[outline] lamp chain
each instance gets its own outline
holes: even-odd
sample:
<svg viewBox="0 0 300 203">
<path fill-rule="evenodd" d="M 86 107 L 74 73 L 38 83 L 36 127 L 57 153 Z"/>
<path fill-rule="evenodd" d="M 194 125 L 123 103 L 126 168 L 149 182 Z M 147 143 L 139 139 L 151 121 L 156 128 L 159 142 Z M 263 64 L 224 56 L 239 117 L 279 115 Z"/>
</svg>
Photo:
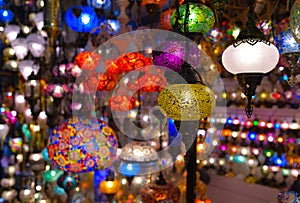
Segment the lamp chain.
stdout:
<svg viewBox="0 0 300 203">
<path fill-rule="evenodd" d="M 248 26 L 254 23 L 253 15 L 254 13 L 254 6 L 255 0 L 248 0 L 249 10 L 248 15 L 248 19 L 247 26 Z"/>
</svg>

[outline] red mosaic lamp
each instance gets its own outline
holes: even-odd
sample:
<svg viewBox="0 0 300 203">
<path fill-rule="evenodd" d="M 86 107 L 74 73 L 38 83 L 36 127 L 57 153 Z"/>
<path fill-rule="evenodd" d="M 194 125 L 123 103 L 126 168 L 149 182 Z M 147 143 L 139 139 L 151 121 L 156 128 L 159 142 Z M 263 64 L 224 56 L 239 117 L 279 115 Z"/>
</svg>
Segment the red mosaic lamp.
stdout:
<svg viewBox="0 0 300 203">
<path fill-rule="evenodd" d="M 117 111 L 128 111 L 134 108 L 136 103 L 134 97 L 133 97 L 126 95 L 115 95 L 117 96 L 112 96 L 109 101 L 109 105 L 112 110 Z"/>
<path fill-rule="evenodd" d="M 85 51 L 80 53 L 75 57 L 74 62 L 75 66 L 76 65 L 83 70 L 95 70 L 98 65 L 100 62 L 100 60 L 101 56 L 99 54 L 92 52 Z"/>
</svg>

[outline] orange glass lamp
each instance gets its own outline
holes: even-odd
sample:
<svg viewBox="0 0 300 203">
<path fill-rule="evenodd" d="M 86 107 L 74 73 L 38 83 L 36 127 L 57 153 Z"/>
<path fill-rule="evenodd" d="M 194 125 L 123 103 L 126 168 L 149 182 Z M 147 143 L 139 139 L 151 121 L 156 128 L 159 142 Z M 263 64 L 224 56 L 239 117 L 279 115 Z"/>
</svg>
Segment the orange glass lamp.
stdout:
<svg viewBox="0 0 300 203">
<path fill-rule="evenodd" d="M 110 66 L 108 67 L 108 71 L 109 73 L 118 74 L 126 72 L 129 72 L 136 69 L 151 65 L 151 59 L 146 57 L 142 54 L 137 52 L 132 52 L 134 53 L 129 53 L 125 54 L 118 58 L 117 59 L 116 61 L 112 62 Z"/>
<path fill-rule="evenodd" d="M 121 186 L 120 182 L 114 177 L 114 172 L 110 171 L 108 176 L 105 180 L 100 183 L 100 191 L 104 194 L 108 196 L 109 202 L 112 202 L 112 200 L 114 196 L 119 190 Z"/>
<path fill-rule="evenodd" d="M 95 70 L 98 65 L 100 61 L 100 55 L 96 53 L 92 52 L 85 51 L 80 53 L 75 57 L 74 62 L 75 66 L 76 65 L 83 70 Z"/>
<path fill-rule="evenodd" d="M 135 101 L 134 97 L 126 95 L 115 95 L 117 96 L 112 96 L 109 100 L 109 105 L 111 109 L 111 110 L 118 111 L 128 111 L 134 108 L 135 106 L 136 101 Z"/>
<path fill-rule="evenodd" d="M 133 85 L 130 87 L 136 91 L 147 92 L 160 92 L 166 85 L 166 80 L 163 76 L 156 74 L 154 74 L 146 73 L 137 80 L 136 79 Z"/>
<path fill-rule="evenodd" d="M 117 79 L 116 78 L 114 75 L 107 73 L 96 73 L 92 72 L 86 76 L 82 84 L 83 84 L 85 90 L 88 91 L 92 92 L 97 90 L 98 91 L 109 91 L 115 88 Z"/>
</svg>

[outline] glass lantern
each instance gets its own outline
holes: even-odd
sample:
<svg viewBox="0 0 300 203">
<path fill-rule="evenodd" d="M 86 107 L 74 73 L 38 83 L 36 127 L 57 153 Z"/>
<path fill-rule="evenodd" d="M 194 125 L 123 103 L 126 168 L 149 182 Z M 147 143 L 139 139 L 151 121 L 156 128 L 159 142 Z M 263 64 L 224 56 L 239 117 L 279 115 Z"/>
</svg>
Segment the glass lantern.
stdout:
<svg viewBox="0 0 300 203">
<path fill-rule="evenodd" d="M 37 29 L 40 31 L 41 31 L 44 26 L 43 12 L 41 12 L 37 13 L 34 17 L 34 19 L 33 19 Z"/>
<path fill-rule="evenodd" d="M 214 13 L 211 8 L 208 7 L 199 2 L 187 2 L 179 7 L 179 18 L 178 16 L 177 18 L 177 13 L 176 9 L 173 13 L 171 17 L 171 25 L 174 27 L 178 17 L 178 22 L 179 26 L 181 32 L 185 32 L 185 25 L 186 17 L 188 17 L 186 26 L 188 34 L 189 33 L 201 33 L 205 34 L 206 33 L 213 27 L 215 22 L 215 18 Z M 187 6 L 189 15 L 187 16 L 186 16 Z"/>
<path fill-rule="evenodd" d="M 111 4 L 111 0 L 88 0 L 88 5 L 95 8 L 102 9 L 106 10 L 110 8 Z"/>
<path fill-rule="evenodd" d="M 14 16 L 14 14 L 11 10 L 5 9 L 0 9 L 0 22 L 3 23 L 9 23 L 13 20 Z"/>
<path fill-rule="evenodd" d="M 198 84 L 173 84 L 175 85 L 170 85 L 163 89 L 160 93 L 158 97 L 158 103 L 161 108 L 166 112 L 167 117 L 171 118 L 175 120 L 180 120 L 182 121 L 187 120 L 191 121 L 192 120 L 199 120 L 208 116 L 213 112 L 216 103 L 213 91 L 208 87 L 204 85 Z"/>
<path fill-rule="evenodd" d="M 64 17 L 65 19 L 66 24 L 74 31 L 77 32 L 85 32 L 89 33 L 93 30 L 92 29 L 98 26 L 98 18 L 93 8 L 92 8 L 88 6 L 71 6 L 66 12 Z"/>
<path fill-rule="evenodd" d="M 35 57 L 39 57 L 43 54 L 45 50 L 45 46 L 46 42 L 44 38 L 40 35 L 38 34 L 32 33 L 28 35 L 26 39 L 27 41 L 29 50 L 31 54 Z"/>
<path fill-rule="evenodd" d="M 24 59 L 28 52 L 28 47 L 26 38 L 18 38 L 11 42 L 11 44 L 12 46 L 15 51 L 15 52 L 17 59 L 21 60 Z"/>
<path fill-rule="evenodd" d="M 19 66 L 18 66 L 20 71 L 22 75 L 25 80 L 28 80 L 28 78 L 31 74 L 33 71 L 34 75 L 37 75 L 38 73 L 40 68 L 39 64 L 35 64 L 34 61 L 30 60 L 24 60 L 19 62 Z"/>
<path fill-rule="evenodd" d="M 18 25 L 7 25 L 4 30 L 4 34 L 5 33 L 8 40 L 10 42 L 14 41 L 16 39 L 18 34 L 19 34 L 21 29 L 20 28 Z"/>
</svg>

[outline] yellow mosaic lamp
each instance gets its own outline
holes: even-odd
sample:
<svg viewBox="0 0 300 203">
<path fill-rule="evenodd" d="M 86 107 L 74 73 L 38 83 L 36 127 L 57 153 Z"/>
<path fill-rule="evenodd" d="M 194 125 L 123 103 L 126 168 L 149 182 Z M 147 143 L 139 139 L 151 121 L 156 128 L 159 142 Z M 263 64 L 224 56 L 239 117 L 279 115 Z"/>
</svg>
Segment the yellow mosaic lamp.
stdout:
<svg viewBox="0 0 300 203">
<path fill-rule="evenodd" d="M 210 115 L 213 111 L 215 107 L 216 103 L 214 94 L 212 90 L 208 87 L 204 85 L 200 84 L 174 84 L 165 87 L 160 93 L 158 97 L 158 104 L 163 110 L 167 117 L 171 118 L 178 121 L 187 121 L 200 120 Z"/>
</svg>

